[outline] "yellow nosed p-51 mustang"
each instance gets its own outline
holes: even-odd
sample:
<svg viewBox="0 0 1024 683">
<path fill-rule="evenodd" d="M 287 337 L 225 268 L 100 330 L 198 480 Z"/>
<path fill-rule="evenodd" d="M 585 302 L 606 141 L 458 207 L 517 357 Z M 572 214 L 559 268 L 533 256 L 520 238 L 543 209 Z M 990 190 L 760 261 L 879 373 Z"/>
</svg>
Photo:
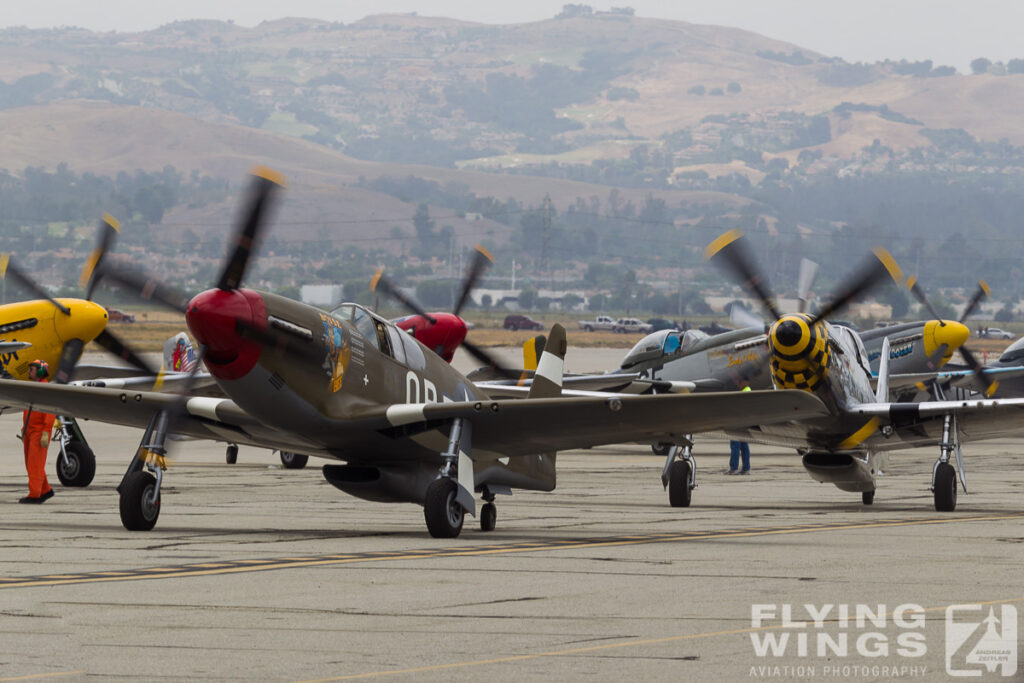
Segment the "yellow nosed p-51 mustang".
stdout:
<svg viewBox="0 0 1024 683">
<path fill-rule="evenodd" d="M 32 300 L 0 305 L 0 377 L 27 380 L 29 363 L 34 360 L 44 360 L 51 370 L 50 381 L 63 384 L 68 382 L 86 343 L 95 342 L 149 375 L 155 375 L 155 371 L 107 329 L 108 313 L 104 307 L 90 300 L 94 284 L 91 275 L 110 246 L 119 227 L 116 220 L 107 215 L 101 223 L 97 247 L 90 255 L 82 275 L 82 285 L 88 287 L 87 298 L 53 298 L 30 277 L 18 268 L 7 253 L 0 255 L 0 279 L 9 276 L 38 297 Z M 92 480 L 95 470 L 95 458 L 76 422 L 70 417 L 62 416 L 56 435 L 61 450 L 56 460 L 58 477 L 65 486 L 87 486 Z"/>
</svg>

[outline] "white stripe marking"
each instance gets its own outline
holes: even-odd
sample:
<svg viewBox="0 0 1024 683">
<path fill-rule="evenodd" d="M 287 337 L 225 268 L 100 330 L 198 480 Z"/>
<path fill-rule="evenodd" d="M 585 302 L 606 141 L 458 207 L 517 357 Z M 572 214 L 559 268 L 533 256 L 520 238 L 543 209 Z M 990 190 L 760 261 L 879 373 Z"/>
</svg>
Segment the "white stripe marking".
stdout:
<svg viewBox="0 0 1024 683">
<path fill-rule="evenodd" d="M 563 359 L 545 350 L 542 354 L 536 373 L 538 376 L 542 376 L 560 386 L 563 384 Z"/>
<path fill-rule="evenodd" d="M 424 409 L 427 403 L 415 403 L 413 404 L 396 404 L 389 406 L 386 410 L 386 419 L 394 426 L 399 426 L 416 422 L 421 422 L 425 420 L 424 413 Z"/>
</svg>

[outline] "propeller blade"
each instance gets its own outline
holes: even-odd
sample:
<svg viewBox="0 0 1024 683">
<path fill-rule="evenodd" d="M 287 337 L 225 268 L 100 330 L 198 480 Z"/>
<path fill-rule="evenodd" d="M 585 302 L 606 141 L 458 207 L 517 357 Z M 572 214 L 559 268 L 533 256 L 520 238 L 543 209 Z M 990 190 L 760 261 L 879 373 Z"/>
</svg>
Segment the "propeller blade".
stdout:
<svg viewBox="0 0 1024 683">
<path fill-rule="evenodd" d="M 967 364 L 985 388 L 983 392 L 986 397 L 992 396 L 998 387 L 998 380 L 993 378 L 986 372 L 984 367 L 964 344 L 959 350 Z"/>
<path fill-rule="evenodd" d="M 86 299 L 91 300 L 94 291 L 101 277 L 94 277 L 103 260 L 104 256 L 112 247 L 117 235 L 120 231 L 120 223 L 109 214 L 104 214 L 98 229 L 96 246 L 90 254 L 83 268 L 79 281 L 80 287 L 86 288 Z"/>
<path fill-rule="evenodd" d="M 942 321 L 942 317 L 934 307 L 928 298 L 926 294 L 915 276 L 911 276 L 907 281 L 907 286 L 911 293 L 929 312 L 933 319 Z"/>
<path fill-rule="evenodd" d="M 148 277 L 142 274 L 117 269 L 108 264 L 101 269 L 97 278 L 112 280 L 130 291 L 143 300 L 155 302 L 180 313 L 185 313 L 190 297 L 162 283 L 157 279 Z"/>
<path fill-rule="evenodd" d="M 59 310 L 66 315 L 70 314 L 69 309 L 61 304 L 43 289 L 30 277 L 22 271 L 11 261 L 10 254 L 4 253 L 0 255 L 0 279 L 4 278 L 9 274 L 20 284 L 25 288 L 32 292 L 37 298 L 44 299 L 48 301 Z"/>
<path fill-rule="evenodd" d="M 765 279 L 756 267 L 755 262 L 748 250 L 745 240 L 740 240 L 744 235 L 741 231 L 733 229 L 725 233 L 709 244 L 704 253 L 705 260 L 713 260 L 739 280 L 741 286 L 757 298 L 774 319 L 779 319 L 783 315 L 778 308 Z"/>
<path fill-rule="evenodd" d="M 371 280 L 370 286 L 371 292 L 376 292 L 378 289 L 387 296 L 397 301 L 410 311 L 423 317 L 432 324 L 436 324 L 436 319 L 430 315 L 416 302 L 402 293 L 394 284 L 390 279 L 383 275 L 383 269 L 378 269 Z"/>
<path fill-rule="evenodd" d="M 64 344 L 55 378 L 55 383 L 60 384 L 66 384 L 73 378 L 74 370 L 82 354 L 85 343 L 80 339 L 75 338 L 70 340 Z"/>
<path fill-rule="evenodd" d="M 453 311 L 454 315 L 459 316 L 464 305 L 468 299 L 471 292 L 479 279 L 486 271 L 494 261 L 490 253 L 480 245 L 476 245 L 472 262 L 463 283 L 461 292 Z"/>
<path fill-rule="evenodd" d="M 825 319 L 845 306 L 852 300 L 879 284 L 887 274 L 898 284 L 902 284 L 904 277 L 901 269 L 888 251 L 881 247 L 877 247 L 872 250 L 874 257 L 854 275 L 845 282 L 838 290 L 838 294 L 828 303 L 812 318 L 812 322 Z"/>
<path fill-rule="evenodd" d="M 979 286 L 970 300 L 959 319 L 959 322 L 964 322 L 977 308 L 980 304 L 990 293 L 990 288 L 984 280 L 979 279 Z"/>
<path fill-rule="evenodd" d="M 217 281 L 216 287 L 220 289 L 230 291 L 238 288 L 243 278 L 252 250 L 258 240 L 264 221 L 265 212 L 269 201 L 275 189 L 284 185 L 284 176 L 264 167 L 259 167 L 252 172 L 253 180 L 248 207 L 239 231 L 234 235 L 234 247 Z"/>
<path fill-rule="evenodd" d="M 106 329 L 93 340 L 109 352 L 125 361 L 148 375 L 156 376 L 158 372 L 115 335 L 108 330 L 110 329 Z"/>
<path fill-rule="evenodd" d="M 798 283 L 798 295 L 799 303 L 798 312 L 802 313 L 806 313 L 809 301 L 811 288 L 819 270 L 819 264 L 806 258 L 801 259 Z"/>
<path fill-rule="evenodd" d="M 464 340 L 462 346 L 470 355 L 493 370 L 498 374 L 507 379 L 519 379 L 522 373 L 511 370 L 504 367 L 497 358 L 488 352 L 472 343 Z"/>
</svg>

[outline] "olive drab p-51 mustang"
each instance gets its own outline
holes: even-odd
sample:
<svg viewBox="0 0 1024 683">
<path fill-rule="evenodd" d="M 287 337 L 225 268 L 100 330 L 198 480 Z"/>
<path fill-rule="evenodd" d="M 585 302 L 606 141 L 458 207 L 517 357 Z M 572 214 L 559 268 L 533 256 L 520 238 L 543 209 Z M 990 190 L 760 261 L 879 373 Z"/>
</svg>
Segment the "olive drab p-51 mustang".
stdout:
<svg viewBox="0 0 1024 683">
<path fill-rule="evenodd" d="M 828 323 L 828 317 L 887 273 L 899 283 L 904 276 L 891 256 L 879 247 L 867 271 L 856 275 L 815 315 L 800 313 L 784 315 L 777 309 L 765 280 L 754 264 L 741 233 L 732 230 L 710 243 L 705 256 L 730 271 L 774 318 L 767 331 L 769 368 L 774 386 L 781 390 L 799 390 L 819 399 L 827 415 L 770 424 L 753 419 L 747 427 L 723 429 L 732 438 L 798 449 L 804 466 L 814 480 L 834 484 L 843 491 L 860 492 L 865 505 L 873 503 L 877 477 L 885 471 L 889 451 L 914 447 L 939 446 L 939 456 L 932 470 L 931 483 L 936 511 L 955 510 L 959 482 L 966 492 L 966 482 L 961 444 L 969 439 L 991 438 L 1020 432 L 1024 408 L 1024 399 L 931 400 L 919 402 L 891 402 L 889 382 L 890 341 L 884 338 L 877 381 L 873 387 L 870 364 L 861 338 L 847 327 Z M 688 505 L 693 482 L 691 456 L 685 448 L 676 446 L 669 467 L 670 500 L 676 505 Z M 979 385 L 990 395 L 996 389 L 995 377 L 961 346 L 961 351 Z"/>
<path fill-rule="evenodd" d="M 324 478 L 342 491 L 371 500 L 422 504 L 427 528 L 435 537 L 454 537 L 461 531 L 465 513 L 476 514 L 475 492 L 486 501 L 479 515 L 482 530 L 495 528 L 494 496 L 516 488 L 547 491 L 555 489 L 557 450 L 631 441 L 674 441 L 684 433 L 742 426 L 753 418 L 766 423 L 824 415 L 822 401 L 801 391 L 655 396 L 561 396 L 562 362 L 566 346 L 564 329 L 553 327 L 527 399 L 497 400 L 398 327 L 357 304 L 345 304 L 330 312 L 240 286 L 271 195 L 281 180 L 272 172 L 262 171 L 254 177 L 252 196 L 215 287 L 188 299 L 152 279 L 104 266 L 102 276 L 185 314 L 189 330 L 200 346 L 198 355 L 227 398 L 215 398 L 86 387 L 0 381 L 0 402 L 146 429 L 119 488 L 121 520 L 127 529 L 151 530 L 159 516 L 168 433 L 284 450 L 341 462 L 323 467 Z"/>
</svg>

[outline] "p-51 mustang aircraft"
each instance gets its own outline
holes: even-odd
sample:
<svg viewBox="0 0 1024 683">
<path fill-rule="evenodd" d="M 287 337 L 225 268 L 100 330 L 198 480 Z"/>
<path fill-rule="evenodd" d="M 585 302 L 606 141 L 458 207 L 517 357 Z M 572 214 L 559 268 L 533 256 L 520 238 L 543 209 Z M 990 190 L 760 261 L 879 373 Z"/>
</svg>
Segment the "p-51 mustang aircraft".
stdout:
<svg viewBox="0 0 1024 683">
<path fill-rule="evenodd" d="M 829 324 L 826 319 L 856 294 L 865 290 L 887 272 L 899 283 L 904 278 L 893 258 L 880 248 L 875 251 L 876 260 L 868 271 L 852 279 L 837 297 L 814 316 L 801 313 L 782 315 L 777 309 L 766 282 L 756 268 L 738 231 L 729 231 L 710 244 L 705 256 L 729 269 L 774 319 L 768 331 L 769 364 L 774 385 L 781 390 L 797 389 L 819 399 L 828 415 L 771 424 L 750 420 L 750 426 L 723 430 L 732 438 L 798 449 L 804 466 L 814 480 L 833 484 L 844 491 L 861 492 L 864 504 L 873 503 L 877 477 L 886 469 L 888 451 L 923 446 L 939 446 L 939 456 L 933 468 L 931 485 L 936 511 L 952 511 L 957 501 L 957 474 L 966 492 L 961 443 L 968 439 L 990 438 L 1020 431 L 1019 421 L 1024 414 L 1023 399 L 953 401 L 889 402 L 889 340 L 884 339 L 876 388 L 872 388 L 872 374 L 862 340 L 848 327 Z M 694 463 L 688 447 L 674 447 L 668 469 L 670 500 L 674 506 L 688 506 L 694 482 Z M 968 352 L 965 356 L 978 380 L 991 393 L 996 383 Z"/>
<path fill-rule="evenodd" d="M 105 266 L 103 276 L 184 313 L 190 331 L 200 345 L 199 356 L 227 397 L 222 399 L 138 391 L 0 381 L 0 399 L 5 403 L 147 429 L 119 488 L 121 520 L 127 529 L 148 530 L 155 526 L 160 510 L 167 435 L 175 434 L 291 451 L 346 462 L 324 466 L 324 477 L 340 490 L 371 500 L 422 504 L 427 528 L 434 537 L 455 537 L 461 532 L 465 511 L 475 515 L 474 491 L 482 493 L 481 529 L 492 530 L 497 519 L 493 496 L 516 489 L 553 490 L 557 450 L 629 441 L 676 441 L 683 433 L 738 427 L 755 418 L 765 424 L 825 414 L 819 399 L 800 391 L 657 396 L 560 396 L 565 334 L 560 326 L 553 327 L 527 400 L 496 400 L 392 323 L 355 304 L 344 305 L 329 313 L 285 298 L 239 287 L 269 199 L 280 179 L 265 170 L 255 177 L 253 198 L 215 288 L 188 299 L 153 280 Z"/>
<path fill-rule="evenodd" d="M 152 377 L 156 373 L 107 328 L 108 314 L 105 308 L 90 300 L 95 283 L 91 277 L 94 268 L 101 263 L 119 228 L 117 221 L 107 214 L 100 223 L 96 249 L 90 254 L 82 275 L 82 285 L 87 287 L 87 299 L 67 298 L 54 299 L 30 277 L 18 268 L 8 254 L 0 254 L 0 278 L 10 277 L 37 296 L 36 300 L 11 303 L 0 306 L 0 370 L 0 376 L 28 380 L 28 364 L 36 358 L 45 361 L 51 369 L 52 381 L 62 383 L 68 382 L 85 345 L 91 341 L 134 366 L 136 373 L 140 370 Z M 75 487 L 89 486 L 95 473 L 95 457 L 82 432 L 72 417 L 62 416 L 54 438 L 61 447 L 56 460 L 57 475 L 63 485 Z M 96 374 L 111 369 L 95 367 Z"/>
</svg>

